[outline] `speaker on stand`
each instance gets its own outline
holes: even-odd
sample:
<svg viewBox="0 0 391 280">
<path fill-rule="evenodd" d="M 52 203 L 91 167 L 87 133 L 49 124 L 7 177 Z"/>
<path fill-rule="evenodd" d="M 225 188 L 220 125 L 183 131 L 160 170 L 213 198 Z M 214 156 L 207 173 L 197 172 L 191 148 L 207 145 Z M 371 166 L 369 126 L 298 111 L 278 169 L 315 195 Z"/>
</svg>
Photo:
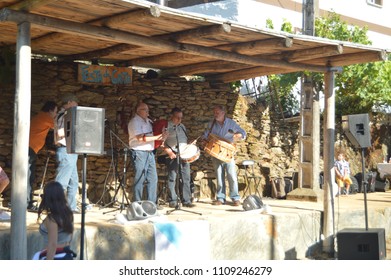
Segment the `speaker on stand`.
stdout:
<svg viewBox="0 0 391 280">
<path fill-rule="evenodd" d="M 72 107 L 66 110 L 64 116 L 64 124 L 67 153 L 82 154 L 83 156 L 82 190 L 81 224 L 80 239 L 80 260 L 84 259 L 84 246 L 85 224 L 86 194 L 86 183 L 87 161 L 87 154 L 100 155 L 104 155 L 104 134 L 105 110 L 102 108 L 96 108 L 76 106 L 77 107 Z"/>
<path fill-rule="evenodd" d="M 361 148 L 362 168 L 362 173 L 363 179 L 361 183 L 364 194 L 365 222 L 365 230 L 361 229 L 344 229 L 337 233 L 338 245 L 338 259 L 345 260 L 356 260 L 385 259 L 386 255 L 385 244 L 385 229 L 368 229 L 367 193 L 367 182 L 365 182 L 365 170 L 364 149 L 372 146 L 371 145 L 369 122 L 369 114 L 358 114 L 356 115 L 352 115 L 342 116 L 342 128 L 348 138 L 356 148 Z"/>
<path fill-rule="evenodd" d="M 65 112 L 64 119 L 64 123 L 67 152 L 70 153 L 81 154 L 100 155 L 104 155 L 104 134 L 105 110 L 102 108 L 96 108 L 76 106 L 70 108 Z"/>
<path fill-rule="evenodd" d="M 371 147 L 371 142 L 369 124 L 369 114 L 357 114 L 355 115 L 350 115 L 342 116 L 342 126 L 343 130 L 348 138 L 351 142 L 356 148 L 366 148 Z"/>
</svg>

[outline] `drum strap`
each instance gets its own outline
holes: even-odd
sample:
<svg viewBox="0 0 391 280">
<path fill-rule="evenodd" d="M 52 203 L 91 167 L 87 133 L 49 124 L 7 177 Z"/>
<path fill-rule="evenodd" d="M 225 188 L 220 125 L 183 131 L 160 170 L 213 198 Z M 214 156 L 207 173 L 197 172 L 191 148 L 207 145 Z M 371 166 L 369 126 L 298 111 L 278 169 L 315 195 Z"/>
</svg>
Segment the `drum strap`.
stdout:
<svg viewBox="0 0 391 280">
<path fill-rule="evenodd" d="M 210 134 L 212 130 L 214 125 L 215 125 L 216 121 L 216 119 L 213 119 L 213 121 L 209 130 L 208 135 L 209 137 L 209 133 Z"/>
<path fill-rule="evenodd" d="M 173 151 L 176 155 L 176 153 L 170 145 L 166 144 L 165 144 L 168 148 L 172 150 L 172 153 Z"/>
<path fill-rule="evenodd" d="M 180 124 L 179 126 L 183 131 L 185 134 L 187 139 L 189 139 L 187 132 L 184 128 L 183 125 Z"/>
</svg>

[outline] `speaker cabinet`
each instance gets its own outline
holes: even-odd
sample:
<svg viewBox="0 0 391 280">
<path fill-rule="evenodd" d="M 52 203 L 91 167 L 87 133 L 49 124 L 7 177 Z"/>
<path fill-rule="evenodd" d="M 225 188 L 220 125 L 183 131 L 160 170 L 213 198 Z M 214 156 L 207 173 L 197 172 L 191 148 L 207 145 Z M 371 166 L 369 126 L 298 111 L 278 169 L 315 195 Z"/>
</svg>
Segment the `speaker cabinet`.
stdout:
<svg viewBox="0 0 391 280">
<path fill-rule="evenodd" d="M 149 218 L 157 215 L 157 208 L 156 204 L 150 201 L 135 201 L 137 202 L 132 202 L 130 206 L 127 208 L 127 212 L 126 215 L 128 220 L 141 220 Z"/>
<path fill-rule="evenodd" d="M 366 148 L 371 146 L 370 132 L 369 125 L 369 114 L 358 114 L 352 115 L 342 116 L 342 126 L 343 130 L 348 138 L 351 142 L 356 148 Z"/>
<path fill-rule="evenodd" d="M 250 195 L 246 197 L 246 198 L 243 202 L 243 209 L 246 211 L 258 209 L 260 209 L 264 206 L 263 205 L 262 199 L 255 195 Z"/>
<path fill-rule="evenodd" d="M 338 260 L 384 260 L 386 256 L 385 229 L 379 228 L 367 229 L 369 230 L 361 229 L 343 229 L 337 233 L 338 249 Z"/>
<path fill-rule="evenodd" d="M 104 154 L 104 132 L 105 110 L 102 108 L 95 108 L 76 106 L 77 107 L 72 107 L 66 110 L 64 117 L 64 125 L 67 151 L 68 153 L 83 154 L 91 154 L 100 155 Z"/>
</svg>

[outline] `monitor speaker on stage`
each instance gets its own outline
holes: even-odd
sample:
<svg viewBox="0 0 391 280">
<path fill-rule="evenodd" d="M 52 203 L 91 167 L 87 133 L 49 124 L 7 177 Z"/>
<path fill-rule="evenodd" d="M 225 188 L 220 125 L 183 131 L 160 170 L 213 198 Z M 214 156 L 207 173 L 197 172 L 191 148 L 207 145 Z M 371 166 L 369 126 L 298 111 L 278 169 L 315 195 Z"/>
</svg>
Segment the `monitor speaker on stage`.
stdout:
<svg viewBox="0 0 391 280">
<path fill-rule="evenodd" d="M 384 228 L 360 229 L 343 229 L 337 233 L 338 255 L 338 260 L 382 260 L 386 259 L 386 253 L 385 230 Z"/>
<path fill-rule="evenodd" d="M 141 220 L 149 218 L 157 215 L 157 208 L 156 204 L 150 201 L 144 200 L 146 201 L 138 201 L 132 202 L 128 208 L 127 207 L 127 211 L 126 215 L 128 220 Z"/>
<path fill-rule="evenodd" d="M 72 107 L 66 110 L 64 117 L 64 127 L 68 153 L 83 154 L 87 154 L 104 155 L 104 134 L 105 110 L 102 108 L 96 108 L 77 106 L 76 107 Z"/>
<path fill-rule="evenodd" d="M 263 207 L 263 203 L 260 197 L 256 195 L 249 195 L 243 202 L 243 209 L 246 211 L 258 209 L 260 209 Z"/>
<path fill-rule="evenodd" d="M 348 138 L 351 142 L 356 148 L 366 148 L 371 146 L 371 141 L 369 125 L 369 118 L 368 114 L 358 114 L 354 115 L 350 115 L 342 116 L 342 126 L 343 130 Z"/>
</svg>

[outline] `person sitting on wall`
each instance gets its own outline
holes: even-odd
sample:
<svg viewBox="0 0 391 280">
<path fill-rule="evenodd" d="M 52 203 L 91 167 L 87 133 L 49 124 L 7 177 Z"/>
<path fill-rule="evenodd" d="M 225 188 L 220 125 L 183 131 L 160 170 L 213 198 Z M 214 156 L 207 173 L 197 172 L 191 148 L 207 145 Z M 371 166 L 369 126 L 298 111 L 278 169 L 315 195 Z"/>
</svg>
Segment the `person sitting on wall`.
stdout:
<svg viewBox="0 0 391 280">
<path fill-rule="evenodd" d="M 342 193 L 342 188 L 345 187 L 345 194 L 348 195 L 349 193 L 350 185 L 352 184 L 352 180 L 350 178 L 350 169 L 349 162 L 345 160 L 345 156 L 343 152 L 339 152 L 337 157 L 337 161 L 335 161 L 334 167 L 336 176 L 336 180 L 338 187 L 339 190 L 337 195 L 341 195 Z"/>
</svg>

